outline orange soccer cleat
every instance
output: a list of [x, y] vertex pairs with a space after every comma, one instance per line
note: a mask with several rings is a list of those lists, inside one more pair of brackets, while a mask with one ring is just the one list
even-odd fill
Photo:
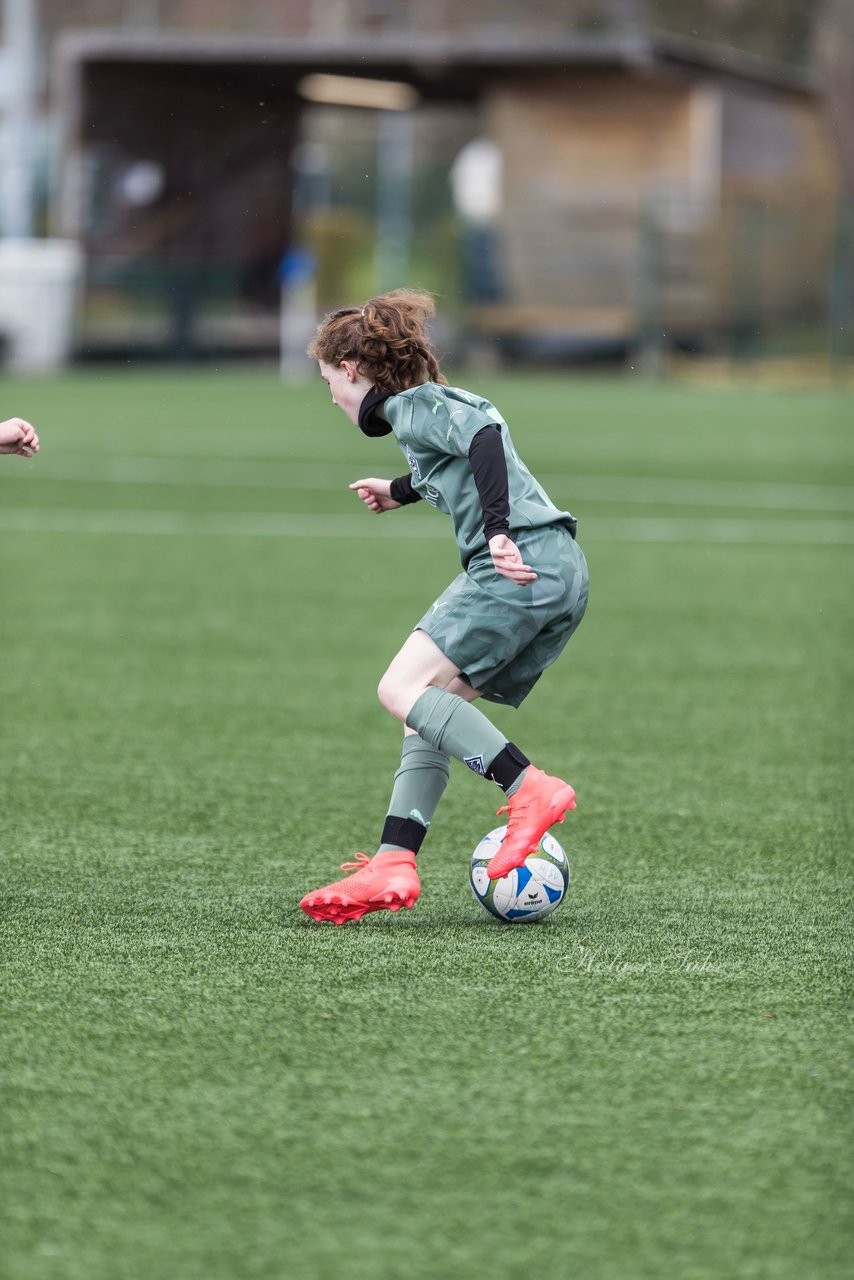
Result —
[[566, 811], [576, 808], [574, 788], [559, 778], [553, 777], [532, 765], [527, 770], [519, 789], [498, 812], [499, 816], [507, 811], [510, 815], [506, 834], [499, 850], [487, 865], [486, 871], [490, 879], [504, 878], [513, 869], [522, 865], [529, 854], [536, 849], [544, 833], [556, 822], [563, 822]]
[[415, 854], [408, 851], [390, 850], [377, 853], [371, 859], [363, 853], [356, 853], [356, 861], [342, 864], [340, 869], [354, 873], [321, 889], [306, 894], [300, 903], [301, 909], [317, 921], [329, 921], [339, 925], [351, 920], [358, 920], [367, 913], [385, 909], [397, 911], [403, 906], [411, 909], [420, 895], [420, 883], [415, 863]]

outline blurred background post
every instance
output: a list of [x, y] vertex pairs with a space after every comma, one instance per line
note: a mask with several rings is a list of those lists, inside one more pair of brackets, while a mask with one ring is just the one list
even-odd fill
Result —
[[0, 345], [9, 367], [20, 372], [53, 372], [69, 361], [73, 351], [75, 314], [82, 275], [82, 251], [76, 241], [49, 240], [40, 235], [38, 204], [44, 202], [43, 180], [48, 162], [45, 145], [46, 127], [43, 105], [37, 0], [3, 0], [3, 43], [0, 47], [0, 312]]
[[36, 13], [32, 0], [3, 0], [3, 25], [4, 39], [0, 86], [4, 125], [4, 146], [2, 223], [4, 235], [19, 238], [30, 237], [33, 232], [34, 210], [34, 162], [36, 123], [37, 47]]

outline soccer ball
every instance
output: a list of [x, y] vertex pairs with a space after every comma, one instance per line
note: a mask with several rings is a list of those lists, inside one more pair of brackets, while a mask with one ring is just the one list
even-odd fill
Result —
[[570, 869], [567, 855], [556, 839], [548, 833], [543, 836], [537, 849], [528, 856], [524, 864], [500, 879], [489, 879], [485, 866], [499, 849], [508, 828], [501, 825], [482, 839], [472, 854], [470, 872], [470, 885], [477, 900], [493, 917], [506, 922], [531, 922], [541, 920], [558, 907], [566, 894], [570, 878]]

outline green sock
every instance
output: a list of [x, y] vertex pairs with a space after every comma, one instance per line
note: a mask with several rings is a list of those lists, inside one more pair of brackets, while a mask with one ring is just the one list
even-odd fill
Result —
[[462, 698], [446, 690], [430, 687], [417, 699], [407, 718], [406, 724], [435, 749], [443, 751], [466, 764], [472, 771], [485, 776], [492, 761], [506, 746], [508, 741], [476, 707]]
[[400, 766], [394, 776], [394, 784], [378, 852], [396, 849], [405, 849], [417, 853], [449, 780], [450, 762], [447, 754], [432, 747], [416, 733], [404, 736]]

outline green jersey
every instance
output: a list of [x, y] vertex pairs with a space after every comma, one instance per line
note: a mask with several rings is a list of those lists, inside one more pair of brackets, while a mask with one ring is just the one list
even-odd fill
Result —
[[495, 424], [500, 430], [508, 476], [509, 524], [512, 532], [562, 524], [575, 537], [576, 521], [569, 512], [558, 509], [518, 456], [504, 419], [489, 401], [465, 390], [430, 382], [396, 393], [385, 400], [383, 410], [409, 466], [414, 490], [429, 503], [452, 517], [456, 539], [463, 565], [486, 544], [483, 528], [483, 508], [468, 456], [474, 437], [485, 427]]

